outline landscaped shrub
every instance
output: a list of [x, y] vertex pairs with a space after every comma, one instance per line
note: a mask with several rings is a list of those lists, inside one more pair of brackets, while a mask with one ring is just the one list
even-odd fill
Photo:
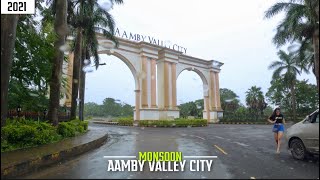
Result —
[[132, 126], [133, 124], [133, 118], [131, 117], [127, 118], [121, 118], [118, 120], [118, 124], [124, 126]]
[[81, 121], [81, 125], [82, 125], [85, 131], [89, 130], [88, 129], [88, 122], [86, 121]]
[[66, 123], [70, 123], [72, 127], [73, 126], [75, 128], [76, 132], [82, 133], [86, 131], [88, 128], [88, 122], [86, 121], [82, 121], [78, 119], [74, 120], [73, 120], [69, 122]]
[[21, 125], [17, 125], [9, 124], [1, 129], [1, 137], [5, 139], [9, 144], [13, 144], [19, 142], [19, 144], [23, 146], [27, 146], [32, 143], [36, 133], [36, 128], [28, 125], [23, 124]]
[[59, 123], [57, 130], [58, 134], [59, 134], [63, 137], [72, 137], [76, 135], [76, 129], [77, 131], [76, 127], [78, 127], [74, 124], [69, 122], [63, 122]]
[[1, 152], [24, 148], [31, 147], [39, 145], [46, 144], [58, 141], [66, 137], [72, 137], [83, 132], [87, 131], [88, 127], [88, 122], [78, 120], [74, 120], [69, 122], [60, 122], [58, 127], [53, 127], [50, 123], [46, 122], [42, 122], [30, 120], [26, 120], [21, 118], [19, 119], [8, 119], [6, 126], [1, 128]]
[[42, 144], [46, 144], [48, 143], [57, 141], [61, 139], [61, 136], [57, 133], [56, 128], [51, 125], [51, 124], [43, 122], [39, 122], [41, 123], [35, 123], [35, 126], [37, 130], [35, 134], [34, 144], [40, 145]]
[[38, 145], [46, 144], [61, 139], [61, 136], [57, 135], [56, 128], [47, 123], [43, 122], [34, 121], [26, 120], [9, 120], [6, 126], [1, 128], [1, 151], [7, 151], [15, 149], [30, 147]]

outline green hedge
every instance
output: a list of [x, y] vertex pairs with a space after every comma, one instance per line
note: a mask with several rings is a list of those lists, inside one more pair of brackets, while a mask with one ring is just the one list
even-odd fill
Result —
[[123, 118], [119, 118], [117, 122], [118, 122], [118, 125], [125, 126], [133, 126], [133, 117], [127, 117]]
[[263, 122], [264, 121], [255, 121], [251, 122], [247, 121], [241, 121], [243, 122], [239, 121], [220, 121], [219, 124], [265, 124], [269, 125], [267, 124], [273, 125], [267, 121]]
[[192, 127], [196, 127], [207, 126], [207, 120], [203, 119], [177, 119], [173, 120], [143, 120], [139, 121], [139, 126], [144, 127], [188, 127], [188, 126]]
[[30, 147], [32, 147], [44, 144], [55, 142], [67, 137], [71, 137], [84, 132], [87, 131], [88, 126], [88, 122], [78, 120], [74, 120], [67, 122], [63, 122], [59, 123], [58, 127], [53, 127], [50, 123], [46, 122], [40, 122], [31, 120], [17, 119], [7, 120], [7, 125], [1, 128], [1, 152]]
[[263, 122], [267, 121], [267, 120], [269, 116], [265, 115], [260, 115], [256, 116], [252, 114], [235, 114], [237, 113], [229, 114], [225, 113], [223, 117], [224, 118], [220, 118], [220, 121], [227, 122]]

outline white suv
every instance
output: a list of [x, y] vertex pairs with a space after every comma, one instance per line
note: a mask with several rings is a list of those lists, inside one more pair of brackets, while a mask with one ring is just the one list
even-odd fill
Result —
[[286, 136], [288, 144], [288, 147], [292, 154], [293, 158], [301, 160], [305, 158], [307, 154], [319, 154], [319, 109], [309, 115], [303, 120], [293, 125], [289, 128], [287, 130]]

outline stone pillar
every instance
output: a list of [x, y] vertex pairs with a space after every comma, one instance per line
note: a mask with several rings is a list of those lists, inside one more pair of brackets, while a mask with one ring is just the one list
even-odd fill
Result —
[[140, 90], [135, 90], [135, 105], [134, 116], [134, 120], [140, 120]]
[[164, 91], [163, 89], [164, 94], [163, 92], [163, 97], [161, 97], [165, 100], [162, 102], [164, 102], [163, 106], [165, 110], [169, 109], [170, 105], [170, 101], [171, 101], [170, 97], [171, 87], [168, 86], [170, 86], [169, 77], [171, 75], [171, 71], [169, 71], [170, 64], [168, 63], [170, 62], [163, 61], [163, 76], [162, 74], [163, 78], [163, 85]]
[[140, 120], [154, 120], [158, 119], [158, 115], [159, 113], [157, 108], [156, 99], [156, 80], [157, 82], [156, 75], [156, 66], [157, 64], [155, 58], [153, 58], [146, 56], [142, 56], [141, 59], [141, 71], [138, 76], [139, 76], [141, 84], [141, 107], [139, 111], [140, 113]]
[[180, 53], [167, 49], [163, 49], [159, 51], [159, 58], [157, 61], [157, 69], [158, 97], [159, 119], [169, 119], [178, 118], [179, 116], [179, 111], [176, 107], [176, 65], [178, 61]]
[[215, 123], [219, 122], [218, 116], [218, 112], [221, 111], [220, 97], [219, 88], [219, 78], [218, 74], [219, 72], [215, 70], [210, 70], [210, 74], [209, 93], [209, 107], [210, 113], [206, 116], [210, 118], [209, 122]]
[[210, 96], [206, 95], [204, 97], [204, 106], [203, 119], [207, 119], [208, 121], [209, 123], [210, 121], [210, 110], [209, 101], [209, 97]]
[[176, 110], [177, 108], [177, 97], [176, 97], [177, 95], [176, 90], [177, 92], [176, 81], [176, 63], [171, 63], [171, 80], [172, 84], [171, 82], [172, 99], [171, 98], [172, 102], [171, 104], [172, 104], [171, 108]]
[[142, 108], [148, 108], [148, 79], [147, 66], [148, 62], [147, 61], [147, 57], [143, 56], [142, 55], [141, 66], [141, 70], [139, 74], [139, 78], [141, 79], [141, 104]]
[[151, 66], [151, 74], [150, 72], [151, 76], [151, 108], [157, 108], [156, 97], [156, 91], [157, 93], [156, 86], [156, 60], [154, 59], [152, 59], [150, 64]]
[[216, 91], [215, 95], [216, 99], [216, 105], [217, 111], [221, 111], [222, 110], [221, 107], [220, 96], [220, 92], [219, 77], [219, 73], [217, 72], [213, 73], [215, 74], [215, 89], [216, 87], [215, 93]]
[[168, 72], [169, 66], [169, 62], [162, 61], [158, 61], [157, 64], [157, 69], [158, 67], [157, 74], [158, 92], [158, 108], [161, 109], [168, 109], [169, 107], [169, 70]]
[[141, 71], [139, 75], [139, 77], [141, 80], [141, 100], [142, 104], [141, 104], [143, 109], [151, 108], [155, 108], [157, 107], [156, 102], [156, 60], [145, 56], [142, 56], [141, 63]]
[[216, 78], [215, 80], [215, 75], [214, 71], [210, 71], [210, 79], [209, 88], [210, 86], [209, 91], [210, 107], [210, 111], [216, 111], [217, 107], [216, 109], [216, 89], [215, 82]]

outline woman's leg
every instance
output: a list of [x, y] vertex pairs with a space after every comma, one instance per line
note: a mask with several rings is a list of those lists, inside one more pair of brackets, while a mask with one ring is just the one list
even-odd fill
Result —
[[274, 132], [274, 138], [276, 142], [276, 145], [278, 145], [278, 133], [276, 132]]
[[278, 140], [277, 138], [278, 141], [277, 152], [280, 153], [280, 151], [281, 139], [283, 135], [283, 131], [279, 131], [278, 134]]

